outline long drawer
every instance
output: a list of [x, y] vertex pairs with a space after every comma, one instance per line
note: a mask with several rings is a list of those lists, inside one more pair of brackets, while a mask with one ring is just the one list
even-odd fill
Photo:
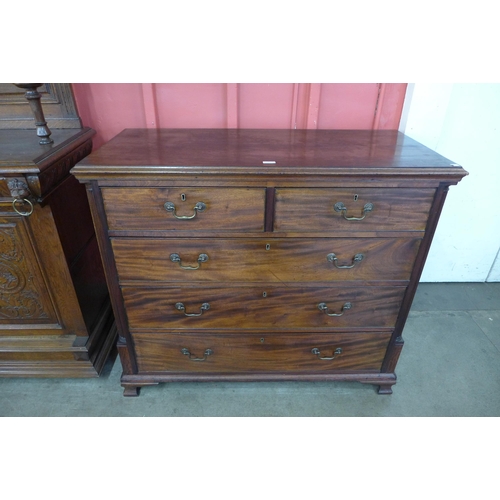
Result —
[[131, 330], [216, 328], [234, 330], [258, 328], [268, 329], [347, 328], [385, 328], [394, 326], [406, 287], [292, 287], [264, 284], [260, 287], [202, 287], [137, 288], [123, 287], [122, 291]]
[[112, 242], [119, 277], [122, 282], [131, 281], [182, 282], [198, 281], [221, 282], [235, 281], [254, 282], [292, 282], [366, 280], [409, 280], [420, 242], [420, 238], [408, 238], [392, 239], [388, 238], [286, 239], [136, 239], [116, 238]]
[[390, 337], [390, 333], [376, 333], [296, 335], [248, 334], [235, 335], [220, 333], [215, 335], [197, 334], [166, 334], [146, 333], [134, 334], [134, 342], [139, 372], [178, 372], [182, 373], [195, 372], [217, 373], [294, 372], [300, 373], [311, 372], [359, 371], [376, 372], [380, 369]]
[[321, 188], [301, 189], [281, 188], [276, 190], [276, 197], [274, 227], [275, 231], [325, 232], [346, 231], [424, 231], [435, 190], [431, 189], [358, 188], [346, 189], [331, 189]]
[[113, 230], [162, 230], [189, 231], [206, 230], [229, 231], [264, 231], [265, 199], [265, 188], [195, 188], [187, 187], [185, 188], [132, 188], [128, 189], [112, 188], [103, 188], [102, 192], [109, 228]]

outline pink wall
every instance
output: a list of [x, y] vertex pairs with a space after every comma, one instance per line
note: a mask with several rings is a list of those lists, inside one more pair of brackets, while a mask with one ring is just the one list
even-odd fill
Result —
[[97, 132], [94, 142], [94, 148], [98, 148], [125, 128], [145, 128], [285, 128], [354, 129], [398, 129], [407, 84], [321, 84], [317, 83], [251, 84], [142, 84], [138, 83], [122, 84], [86, 84], [72, 84], [79, 113], [84, 125], [94, 128]]

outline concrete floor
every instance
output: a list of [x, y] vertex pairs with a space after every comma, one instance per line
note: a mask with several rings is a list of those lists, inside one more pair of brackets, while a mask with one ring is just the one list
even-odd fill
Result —
[[83, 416], [206, 416], [346, 416], [500, 416], [500, 283], [462, 284], [424, 284], [419, 286], [403, 335], [405, 343], [397, 369], [398, 381], [391, 396], [378, 395], [373, 386], [356, 383], [263, 382], [259, 383], [173, 383], [143, 388], [138, 398], [124, 398], [120, 384], [121, 366], [119, 360], [109, 362], [103, 375], [97, 379], [0, 379], [0, 416]]

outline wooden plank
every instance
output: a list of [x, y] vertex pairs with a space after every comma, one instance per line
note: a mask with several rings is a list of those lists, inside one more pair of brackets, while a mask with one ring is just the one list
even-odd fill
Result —
[[321, 88], [321, 84], [316, 83], [314, 84], [309, 84], [308, 107], [307, 119], [306, 126], [307, 129], [318, 129], [318, 122], [320, 102]]
[[234, 83], [226, 83], [227, 109], [227, 128], [238, 128], [238, 94], [239, 90], [238, 88], [238, 84]]
[[155, 84], [151, 83], [143, 83], [142, 86], [143, 100], [144, 110], [146, 121], [146, 128], [150, 129], [159, 128], [159, 123], [157, 106], [155, 90]]

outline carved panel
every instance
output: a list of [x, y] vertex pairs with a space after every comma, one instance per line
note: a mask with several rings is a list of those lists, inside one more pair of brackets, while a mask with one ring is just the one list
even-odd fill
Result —
[[0, 224], [0, 323], [14, 323], [18, 321], [35, 320], [39, 322], [47, 322], [53, 314], [50, 307], [43, 298], [44, 287], [40, 279], [29, 266], [25, 248], [23, 243], [27, 243], [15, 224]]
[[[78, 116], [70, 83], [46, 83], [37, 89], [41, 96], [41, 103], [43, 108], [44, 114], [50, 128], [81, 128], [81, 122]], [[24, 95], [25, 91], [17, 87], [11, 83], [0, 83], [0, 129], [24, 129], [35, 128], [33, 115], [30, 108], [29, 104]]]

